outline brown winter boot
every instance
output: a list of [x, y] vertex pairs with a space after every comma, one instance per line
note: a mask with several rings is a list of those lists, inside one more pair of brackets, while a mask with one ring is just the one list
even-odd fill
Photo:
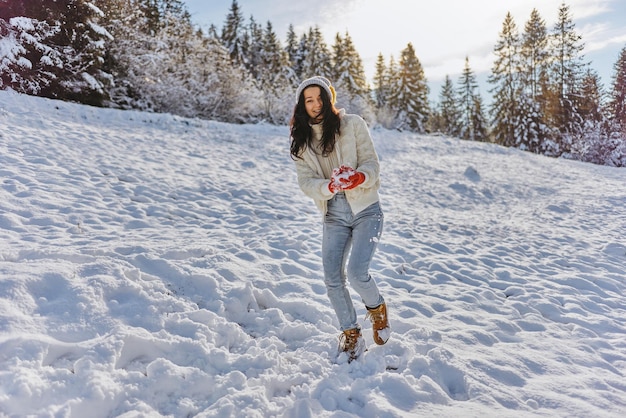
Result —
[[348, 362], [354, 360], [360, 356], [364, 350], [365, 344], [361, 334], [360, 328], [354, 328], [343, 331], [340, 337], [340, 345], [339, 347], [340, 351], [348, 353]]
[[390, 337], [390, 331], [387, 314], [386, 305], [387, 304], [383, 303], [375, 308], [367, 308], [368, 312], [365, 318], [369, 318], [371, 320], [373, 329], [373, 338], [376, 344], [380, 345], [384, 345]]

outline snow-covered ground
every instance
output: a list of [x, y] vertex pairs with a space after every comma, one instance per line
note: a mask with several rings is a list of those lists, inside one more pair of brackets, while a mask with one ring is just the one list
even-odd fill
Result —
[[373, 135], [381, 160], [385, 231], [371, 269], [389, 306], [393, 332], [387, 346], [374, 346], [363, 306], [354, 297], [370, 348], [361, 359], [350, 363], [335, 356], [339, 332], [323, 286], [320, 255], [321, 220], [312, 202], [299, 191], [288, 151], [288, 128], [265, 125], [234, 125], [154, 114], [87, 107], [0, 91], [0, 416], [109, 417], [197, 416], [204, 417], [407, 417], [411, 416], [516, 417], [619, 417], [626, 413], [626, 170], [548, 158], [488, 144], [375, 129]]

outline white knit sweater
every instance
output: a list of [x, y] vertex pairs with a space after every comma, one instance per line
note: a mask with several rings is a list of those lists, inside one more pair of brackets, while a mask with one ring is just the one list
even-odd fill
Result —
[[[354, 189], [345, 191], [346, 198], [354, 214], [358, 213], [379, 200], [378, 190], [380, 186], [379, 172], [380, 174], [379, 162], [367, 124], [359, 115], [347, 114], [341, 109], [340, 114], [341, 119], [340, 134], [337, 138], [335, 149], [340, 165], [350, 166], [365, 175], [365, 181]], [[302, 158], [295, 161], [299, 186], [306, 195], [313, 199], [316, 205], [323, 215], [326, 215], [327, 201], [334, 196], [328, 189], [329, 179], [324, 176], [317, 156], [312, 149], [306, 148], [302, 154]]]

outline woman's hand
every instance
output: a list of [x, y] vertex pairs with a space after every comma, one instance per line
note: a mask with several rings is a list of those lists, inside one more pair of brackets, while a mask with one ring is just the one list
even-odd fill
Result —
[[346, 185], [344, 185], [343, 190], [349, 190], [354, 188], [358, 186], [364, 182], [365, 180], [365, 176], [363, 173], [355, 171], [350, 177], [348, 177]]
[[365, 181], [365, 175], [348, 166], [343, 165], [340, 167], [334, 169], [329, 186], [329, 190], [333, 193], [344, 190], [349, 190], [354, 188], [361, 184]]

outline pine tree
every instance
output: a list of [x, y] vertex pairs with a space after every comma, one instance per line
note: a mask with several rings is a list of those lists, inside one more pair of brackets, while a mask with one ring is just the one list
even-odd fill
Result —
[[337, 35], [336, 39], [336, 43], [333, 49], [335, 53], [333, 57], [335, 77], [335, 83], [343, 88], [348, 93], [350, 97], [361, 96], [367, 95], [368, 89], [365, 73], [361, 58], [356, 49], [348, 32], [346, 32], [344, 37]]
[[158, 0], [129, 0], [130, 6], [133, 9], [143, 18], [142, 26], [141, 30], [150, 35], [154, 35], [162, 28], [161, 18], [161, 14], [159, 9]]
[[341, 73], [342, 73], [344, 69], [343, 64], [344, 66], [344, 44], [343, 39], [340, 33], [336, 33], [334, 42], [331, 48], [332, 52], [332, 59], [331, 57], [332, 65], [332, 79], [335, 80], [335, 84], [337, 84], [337, 80], [341, 77]]
[[105, 15], [105, 27], [113, 35], [113, 40], [110, 44], [104, 66], [113, 76], [113, 85], [109, 90], [111, 105], [123, 108], [135, 108], [143, 110], [159, 108], [153, 101], [151, 91], [158, 83], [159, 74], [165, 69], [161, 67], [162, 57], [155, 53], [156, 43], [155, 38], [161, 30], [162, 24], [157, 2], [153, 0], [97, 0]]
[[333, 79], [333, 73], [331, 61], [331, 54], [321, 32], [320, 28], [316, 26], [310, 28], [307, 35], [303, 36], [299, 53], [302, 58], [300, 65], [300, 79], [308, 78], [312, 76], [319, 75]]
[[620, 51], [618, 59], [614, 65], [614, 72], [612, 78], [612, 85], [608, 107], [610, 123], [609, 128], [609, 137], [605, 149], [607, 154], [601, 163], [619, 167], [626, 167], [626, 47]]
[[606, 146], [609, 139], [604, 109], [604, 93], [602, 84], [598, 75], [595, 71], [588, 69], [581, 84], [581, 95], [579, 103], [579, 112], [583, 121], [580, 134], [572, 137], [571, 157], [583, 161], [600, 164], [604, 164], [605, 157]]
[[587, 122], [599, 123], [603, 121], [605, 117], [604, 112], [604, 89], [598, 73], [590, 68], [588, 68], [581, 82], [580, 93], [578, 101], [578, 110], [582, 119]]
[[244, 30], [244, 21], [242, 12], [237, 1], [238, 0], [233, 0], [224, 25], [222, 29], [221, 40], [222, 42], [229, 52], [232, 61], [238, 65], [245, 65], [245, 57], [244, 57], [241, 43]]
[[377, 57], [374, 80], [373, 79], [374, 90], [375, 104], [378, 110], [379, 109], [386, 105], [388, 95], [389, 83], [386, 66], [383, 55], [380, 52]]
[[250, 76], [240, 68], [233, 66], [228, 50], [224, 47], [218, 37], [210, 37], [204, 41], [206, 57], [202, 62], [202, 90], [199, 96], [200, 102], [198, 112], [200, 117], [228, 122], [243, 123], [253, 121], [259, 107], [257, 98], [262, 96], [256, 89]]
[[609, 105], [610, 118], [613, 125], [613, 130], [619, 134], [624, 138], [626, 138], [626, 46], [620, 52], [618, 59], [614, 65], [614, 72], [612, 78], [612, 89], [611, 89]]
[[0, 65], [9, 69], [11, 74], [2, 75], [2, 85], [8, 85], [20, 92], [67, 100], [72, 100], [95, 105], [101, 105], [106, 97], [106, 86], [111, 76], [102, 70], [106, 43], [112, 36], [98, 24], [103, 12], [94, 5], [84, 0], [70, 0], [63, 2], [51, 0], [43, 0], [37, 3], [23, 0], [17, 0], [0, 8], [1, 30], [14, 42], [6, 57], [0, 57]]
[[55, 67], [63, 67], [63, 60], [59, 52], [48, 45], [48, 41], [54, 31], [59, 28], [50, 27], [47, 22], [28, 16], [29, 12], [23, 11], [24, 2], [5, 4], [0, 3], [0, 35], [3, 44], [0, 50], [0, 89], [10, 88], [21, 93], [36, 95], [52, 83]]
[[392, 107], [392, 90], [394, 85], [397, 85], [397, 66], [393, 57], [394, 56], [390, 56], [388, 65], [384, 65], [384, 58], [379, 53], [376, 69], [376, 73], [374, 81], [375, 89], [375, 108], [377, 122], [386, 128], [393, 128], [396, 124], [395, 118], [398, 111]]
[[463, 71], [458, 84], [458, 95], [460, 102], [460, 127], [459, 136], [463, 139], [478, 141], [487, 141], [486, 123], [482, 106], [482, 100], [478, 91], [478, 85], [476, 81], [476, 77], [470, 66], [468, 57], [466, 57]]
[[416, 54], [413, 46], [410, 42], [405, 49], [401, 52], [401, 57], [398, 65], [398, 69], [393, 79], [393, 83], [391, 87], [390, 102], [390, 107], [396, 111], [397, 128], [406, 128], [415, 132], [426, 132], [426, 125], [430, 112], [428, 98], [429, 90], [423, 68]]
[[481, 95], [478, 92], [473, 99], [473, 103], [474, 107], [472, 117], [472, 124], [474, 131], [474, 140], [479, 141], [485, 142], [489, 141], [489, 124], [488, 119], [485, 114], [485, 111]]
[[337, 93], [338, 100], [349, 112], [356, 113], [363, 115], [370, 108], [369, 90], [361, 58], [356, 49], [349, 34], [346, 32], [344, 38], [337, 34], [333, 45], [334, 83]]
[[553, 126], [560, 131], [560, 135], [554, 139], [554, 143], [544, 151], [549, 155], [557, 156], [570, 153], [572, 137], [580, 134], [583, 123], [579, 110], [580, 86], [583, 77], [585, 65], [583, 61], [582, 51], [584, 47], [581, 41], [581, 36], [576, 33], [574, 24], [570, 15], [568, 6], [563, 3], [560, 7], [557, 21], [552, 34], [552, 53], [553, 61], [550, 68], [551, 100], [548, 110], [548, 118]]
[[292, 68], [298, 80], [301, 80], [307, 78], [307, 73], [304, 72], [309, 70], [305, 68], [307, 65], [306, 60], [309, 53], [308, 49], [309, 45], [309, 41], [306, 33], [302, 34], [299, 40], [297, 48], [290, 56], [290, 60]]
[[[265, 112], [264, 118], [272, 123], [286, 123], [285, 117], [291, 109], [293, 104], [291, 100], [293, 92], [292, 85], [297, 81], [290, 65], [287, 52], [285, 51], [273, 30], [272, 25], [268, 20], [261, 45], [261, 55], [262, 59], [260, 63], [258, 75], [256, 79], [259, 90], [263, 92]], [[285, 103], [285, 107], [280, 105]]]
[[460, 123], [461, 115], [459, 107], [459, 102], [454, 85], [449, 75], [446, 75], [445, 80], [440, 92], [439, 99], [438, 114], [439, 120], [436, 127], [437, 131], [449, 136], [456, 137], [460, 136]]
[[243, 65], [251, 75], [253, 79], [259, 78], [259, 74], [263, 71], [263, 64], [265, 59], [264, 54], [265, 33], [261, 25], [256, 22], [252, 15], [247, 26], [241, 33], [240, 40], [240, 48]]
[[496, 57], [488, 82], [494, 85], [491, 91], [494, 99], [490, 111], [492, 120], [494, 142], [507, 146], [515, 146], [518, 142], [518, 127], [520, 116], [518, 104], [519, 81], [518, 77], [519, 69], [519, 37], [516, 25], [510, 11], [505, 17], [499, 39], [494, 49]]
[[298, 38], [295, 32], [293, 24], [290, 24], [288, 28], [285, 50], [287, 53], [289, 61], [291, 64], [293, 72], [297, 80], [300, 80], [301, 74], [299, 67], [301, 61], [301, 57], [299, 55], [299, 45]]
[[[152, 24], [144, 13], [144, 9], [131, 0], [97, 0], [97, 5], [103, 10], [104, 16], [103, 24], [107, 30], [112, 35], [113, 39], [108, 45], [107, 52], [103, 65], [104, 69], [112, 75], [112, 84], [108, 89], [109, 105], [114, 107], [146, 109], [152, 107], [145, 100], [141, 90], [140, 74], [143, 69], [133, 65], [134, 60], [143, 53], [144, 49], [152, 43], [152, 38], [159, 27], [153, 22], [158, 22], [158, 19], [153, 19]], [[154, 11], [158, 11], [155, 6]]]
[[141, 84], [141, 90], [145, 97], [149, 97], [155, 111], [175, 114], [188, 117], [198, 116], [195, 95], [198, 90], [198, 80], [194, 70], [198, 52], [198, 44], [201, 40], [197, 39], [195, 30], [188, 20], [180, 14], [176, 14], [176, 10], [165, 7], [159, 7], [159, 27], [147, 49], [140, 58], [144, 63], [144, 70], [149, 81], [135, 80]]
[[184, 2], [180, 0], [158, 0], [159, 10], [161, 16], [174, 16], [178, 19], [187, 23], [190, 23], [190, 15], [186, 8]]
[[522, 74], [522, 83], [524, 89], [534, 101], [541, 95], [541, 82], [545, 77], [549, 65], [548, 36], [545, 22], [541, 17], [537, 9], [533, 9], [530, 18], [525, 25], [520, 52], [521, 60], [520, 70]]
[[397, 86], [399, 83], [399, 66], [396, 60], [393, 55], [391, 55], [388, 62], [386, 74], [385, 76], [388, 84], [387, 85], [388, 92], [387, 97], [389, 103], [392, 99], [392, 97], [394, 86]]
[[219, 39], [218, 30], [216, 25], [214, 24], [210, 24], [208, 29], [207, 30], [207, 35], [209, 39]]
[[516, 146], [522, 149], [537, 153], [542, 150], [543, 143], [548, 134], [548, 128], [545, 116], [546, 105], [544, 92], [547, 88], [547, 73], [549, 64], [548, 37], [545, 21], [541, 17], [536, 9], [532, 10], [530, 18], [525, 25], [520, 52], [520, 74], [518, 99], [520, 122], [517, 127], [517, 137]]
[[103, 12], [90, 2], [83, 0], [77, 0], [76, 2], [68, 6], [61, 22], [61, 32], [51, 40], [55, 46], [66, 52], [66, 58], [63, 76], [58, 78], [58, 94], [52, 85], [49, 94], [64, 100], [72, 100], [88, 104], [101, 106], [107, 98], [106, 89], [110, 82], [110, 75], [103, 70], [107, 44], [112, 40], [112, 36], [101, 26], [100, 22], [103, 17]]

